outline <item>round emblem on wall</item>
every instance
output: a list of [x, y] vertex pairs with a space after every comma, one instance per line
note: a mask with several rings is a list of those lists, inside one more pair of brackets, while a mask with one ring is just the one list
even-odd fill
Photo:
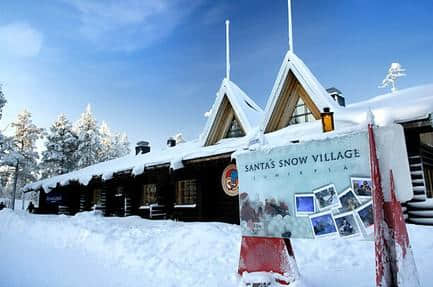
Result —
[[229, 164], [224, 170], [222, 174], [221, 181], [222, 186], [225, 193], [230, 196], [237, 196], [238, 194], [238, 188], [239, 184], [238, 177], [238, 172], [235, 164]]

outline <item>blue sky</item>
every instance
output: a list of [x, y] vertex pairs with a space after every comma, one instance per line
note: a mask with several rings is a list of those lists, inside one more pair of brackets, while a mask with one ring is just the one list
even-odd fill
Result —
[[[105, 120], [115, 131], [125, 131], [133, 144], [139, 140], [150, 140], [153, 147], [161, 147], [169, 136], [181, 131], [186, 139], [196, 138], [200, 133], [206, 120], [203, 115], [212, 105], [217, 90], [225, 73], [225, 18], [231, 19], [231, 78], [261, 106], [265, 106], [278, 70], [287, 48], [287, 2], [283, 0], [262, 1], [246, 0], [141, 0], [40, 0], [2, 0], [0, 6], [0, 78], [8, 101], [0, 127], [4, 128], [24, 108], [30, 109], [38, 126], [47, 127], [62, 111], [72, 120], [76, 120], [87, 104], [91, 104], [98, 121]], [[377, 88], [391, 62], [398, 61], [407, 69], [409, 75], [398, 82], [400, 88], [433, 82], [433, 1], [423, 1], [293, 0], [294, 49], [325, 87], [334, 86], [342, 90], [348, 103], [359, 101], [386, 92]]]

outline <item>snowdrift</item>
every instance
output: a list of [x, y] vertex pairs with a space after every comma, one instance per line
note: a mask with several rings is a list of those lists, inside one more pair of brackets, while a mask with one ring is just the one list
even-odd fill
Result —
[[[241, 234], [239, 226], [220, 223], [187, 223], [164, 220], [157, 221], [145, 220], [137, 217], [117, 218], [104, 218], [91, 213], [81, 213], [73, 217], [49, 215], [31, 215], [6, 209], [0, 212], [0, 286], [57, 286], [129, 286], [187, 287], [220, 286], [225, 287], [238, 286], [239, 279], [236, 273], [239, 255]], [[374, 286], [374, 257], [373, 242], [356, 239], [325, 239], [321, 240], [292, 240], [302, 279], [296, 286]], [[409, 225], [409, 230], [415, 255], [423, 286], [429, 286], [433, 276], [431, 270], [433, 266], [433, 228], [429, 227]]]

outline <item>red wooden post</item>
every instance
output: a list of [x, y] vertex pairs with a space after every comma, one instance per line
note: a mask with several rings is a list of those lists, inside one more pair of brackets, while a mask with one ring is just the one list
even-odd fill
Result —
[[385, 235], [388, 235], [388, 227], [384, 220], [384, 198], [381, 183], [379, 164], [377, 157], [373, 128], [371, 124], [368, 124], [368, 129], [370, 152], [370, 157], [371, 175], [373, 187], [373, 206], [374, 228], [376, 263], [376, 286], [395, 286], [393, 283], [391, 261], [393, 256], [390, 253], [385, 239]]
[[243, 236], [242, 239], [238, 272], [241, 276], [245, 272], [251, 273], [254, 272], [270, 272], [279, 274], [287, 278], [287, 282], [276, 279], [281, 284], [287, 284], [296, 280], [299, 276], [297, 267], [292, 247], [289, 239], [258, 237]]
[[385, 220], [391, 228], [392, 253], [395, 257], [393, 261], [393, 271], [396, 284], [395, 286], [410, 286], [419, 287], [420, 285], [417, 269], [411, 248], [409, 238], [400, 203], [396, 198], [394, 180], [392, 170], [390, 170], [390, 185], [391, 201], [384, 204]]
[[371, 175], [373, 186], [373, 202], [374, 224], [375, 247], [376, 257], [376, 286], [384, 287], [407, 286], [420, 286], [418, 275], [412, 252], [410, 248], [409, 239], [402, 211], [401, 206], [396, 197], [392, 169], [390, 172], [390, 186], [391, 202], [385, 202], [382, 187], [373, 129], [371, 123], [368, 127], [370, 150]]

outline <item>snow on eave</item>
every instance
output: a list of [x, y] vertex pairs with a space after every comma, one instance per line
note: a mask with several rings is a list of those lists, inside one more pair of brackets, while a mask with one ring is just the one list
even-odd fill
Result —
[[333, 111], [339, 110], [340, 108], [330, 96], [324, 87], [320, 83], [314, 75], [301, 59], [296, 56], [292, 51], [288, 51], [285, 56], [276, 79], [265, 109], [264, 120], [261, 125], [261, 129], [265, 131], [279, 97], [281, 96], [281, 92], [288, 74], [291, 71], [319, 110], [322, 111], [324, 107], [329, 107]]
[[232, 158], [236, 158], [238, 155], [248, 151], [259, 150], [266, 153], [278, 147], [297, 144], [310, 141], [322, 140], [332, 138], [344, 136], [350, 134], [358, 133], [366, 129], [366, 125], [354, 123], [349, 121], [335, 121], [335, 131], [323, 133], [321, 121], [317, 120], [315, 121], [307, 122], [294, 125], [290, 125], [284, 128], [271, 132], [262, 135], [265, 139], [262, 143], [249, 145], [238, 149], [232, 154]]
[[261, 121], [264, 113], [262, 108], [257, 105], [244, 91], [237, 86], [234, 82], [226, 80], [226, 85], [230, 96], [230, 100], [234, 103], [234, 107], [235, 111], [240, 118], [242, 118], [248, 128], [247, 134], [258, 125]]
[[336, 119], [347, 120], [357, 123], [362, 123], [366, 121], [367, 112], [371, 109], [375, 119], [375, 124], [382, 126], [394, 123], [402, 123], [428, 119], [433, 113], [433, 84], [428, 84], [409, 88], [371, 98], [367, 100], [347, 105], [347, 107], [336, 111], [335, 116]]
[[211, 109], [211, 113], [207, 121], [200, 137], [202, 146], [204, 146], [210, 133], [216, 119], [217, 113], [226, 95], [242, 127], [247, 135], [256, 127], [257, 127], [263, 118], [263, 110], [243, 91], [233, 82], [225, 78], [222, 82], [214, 103]]
[[290, 125], [282, 129], [269, 133], [265, 134], [268, 144], [275, 146], [280, 146], [301, 142], [309, 141], [314, 140], [322, 140], [327, 138], [331, 138], [349, 134], [351, 133], [358, 132], [366, 128], [365, 125], [356, 124], [352, 122], [342, 121], [335, 121], [335, 130], [331, 132], [324, 133], [322, 127], [321, 121], [317, 120], [318, 121], [313, 121], [294, 125]]
[[114, 174], [127, 171], [131, 171], [131, 176], [136, 176], [142, 174], [147, 168], [164, 165], [173, 169], [178, 169], [183, 168], [183, 161], [188, 160], [213, 156], [233, 152], [238, 148], [244, 146], [248, 143], [249, 137], [245, 136], [241, 138], [223, 139], [213, 146], [202, 147], [198, 139], [179, 144], [173, 147], [169, 147], [159, 150], [154, 150], [146, 154], [134, 155], [130, 155], [116, 159], [100, 163], [65, 174], [45, 179], [27, 185], [23, 188], [23, 192], [27, 192], [41, 189], [47, 193], [58, 186], [68, 185], [72, 182], [78, 182], [83, 185], [88, 185], [91, 180], [95, 177], [100, 177], [102, 181], [110, 180]]

